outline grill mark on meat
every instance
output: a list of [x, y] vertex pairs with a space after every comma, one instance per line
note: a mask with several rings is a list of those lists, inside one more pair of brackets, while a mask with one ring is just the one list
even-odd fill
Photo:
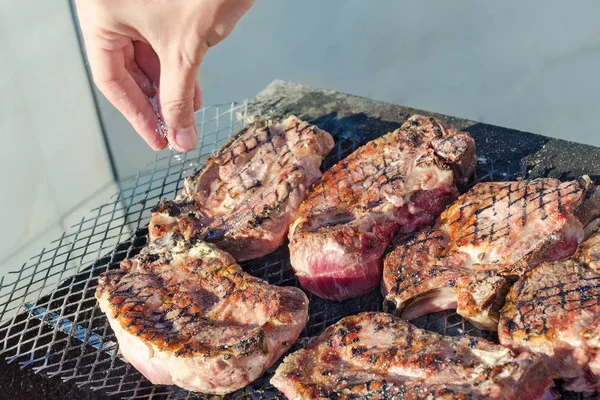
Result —
[[392, 236], [398, 231], [408, 233], [432, 221], [457, 193], [456, 183], [464, 184], [474, 170], [475, 162], [475, 143], [468, 134], [456, 131], [426, 117], [413, 116], [400, 128], [366, 144], [325, 172], [319, 183], [312, 186], [300, 208], [289, 233], [291, 262], [302, 286], [320, 297], [338, 300], [365, 294], [381, 282], [381, 258]]
[[509, 292], [506, 303], [502, 310], [499, 328], [499, 338], [501, 343], [519, 351], [529, 351], [542, 354], [552, 376], [566, 381], [565, 389], [575, 391], [596, 391], [600, 389], [600, 321], [600, 276], [594, 267], [592, 254], [600, 250], [600, 232], [595, 232], [581, 245], [577, 253], [568, 260], [544, 263], [534, 268], [518, 280]]
[[[558, 190], [547, 192], [543, 195], [557, 194], [557, 205], [560, 214], [565, 214], [562, 199], [563, 196], [568, 197], [577, 194], [578, 190], [576, 188], [570, 191], [564, 190]], [[508, 221], [513, 215], [509, 212], [507, 216], [499, 221], [503, 225], [501, 229], [506, 232], [500, 237], [506, 237], [509, 233], [510, 228]], [[508, 205], [517, 204], [515, 203], [523, 199], [522, 206], [523, 210], [527, 210], [527, 199], [528, 201], [527, 191], [528, 187], [526, 185], [525, 190], [525, 195]], [[540, 208], [547, 214], [541, 219], [546, 219], [548, 215], [546, 210], [546, 206], [553, 203], [551, 199], [545, 203], [540, 204]], [[526, 225], [527, 218], [529, 214], [525, 211], [524, 211], [521, 218], [522, 226]], [[496, 202], [502, 199], [496, 199], [495, 194], [492, 201]], [[491, 226], [495, 226], [497, 222], [492, 222]], [[492, 238], [490, 235], [490, 242], [493, 242]], [[538, 200], [538, 197], [534, 198]]]
[[[545, 318], [538, 321], [542, 323], [543, 330], [534, 330], [532, 326], [527, 321], [533, 318], [527, 318], [535, 312], [538, 319], [539, 309], [546, 313], [549, 306], [560, 306], [566, 311], [582, 311], [588, 308], [592, 308], [600, 303], [600, 276], [595, 276], [588, 278], [581, 276], [580, 268], [586, 269], [578, 264], [572, 264], [570, 270], [566, 274], [561, 276], [560, 282], [550, 286], [541, 286], [535, 290], [535, 297], [527, 300], [518, 301], [515, 306], [519, 316], [518, 318], [523, 322], [523, 329], [529, 333], [525, 336], [525, 340], [547, 331], [551, 322]], [[570, 286], [570, 289], [565, 289], [565, 286]]]
[[270, 382], [290, 399], [348, 399], [369, 398], [384, 399], [407, 398], [435, 398], [446, 395], [456, 398], [530, 399], [541, 398], [542, 394], [552, 386], [552, 380], [546, 375], [540, 357], [525, 353], [517, 357], [507, 349], [479, 338], [469, 337], [449, 337], [419, 329], [407, 322], [386, 313], [362, 313], [355, 316], [347, 317], [330, 327], [307, 347], [288, 356], [276, 371]]
[[[491, 229], [492, 225], [502, 224], [500, 230], [506, 231], [499, 237], [507, 237], [510, 233], [510, 226], [509, 220], [514, 217], [509, 208], [506, 217], [497, 222], [493, 220], [491, 223], [482, 227], [479, 216], [484, 212], [490, 209], [495, 208], [497, 203], [503, 201], [507, 198], [510, 199], [510, 194], [515, 192], [509, 188], [513, 185], [518, 186], [519, 182], [510, 182], [504, 187], [499, 187], [495, 189], [501, 192], [509, 187], [508, 195], [497, 197], [495, 192], [486, 197], [481, 200], [475, 200], [461, 206], [461, 213], [464, 208], [473, 206], [477, 207], [474, 213], [475, 217], [471, 223], [462, 228], [462, 213], [457, 220], [450, 222], [450, 228], [459, 227], [464, 231], [468, 231], [472, 230], [472, 232], [464, 235], [462, 239], [466, 240], [472, 236], [471, 244], [478, 244], [486, 242], [492, 243], [495, 238], [488, 234], [480, 234], [480, 232], [487, 232]], [[513, 201], [509, 201], [510, 206], [519, 203], [521, 211], [521, 223], [523, 227], [527, 224], [527, 220], [533, 211], [539, 211], [543, 213], [541, 220], [548, 218], [549, 214], [547, 208], [548, 205], [560, 205], [560, 214], [564, 214], [564, 208], [562, 204], [562, 197], [567, 197], [581, 193], [581, 189], [576, 181], [570, 182], [568, 186], [563, 188], [558, 187], [546, 188], [544, 180], [540, 180], [536, 183], [541, 187], [535, 188], [536, 195], [532, 199], [529, 195], [530, 185], [520, 185], [523, 189], [524, 193], [522, 197]], [[490, 204], [478, 208], [479, 204], [483, 204], [489, 200]], [[536, 208], [530, 207], [533, 203], [538, 203]], [[560, 199], [560, 203], [555, 199], [553, 195]]]
[[[582, 286], [578, 286], [572, 289], [564, 290], [565, 283], [560, 283], [554, 286], [539, 288], [535, 298], [529, 302], [522, 302], [516, 307], [523, 319], [527, 319], [527, 315], [534, 310], [530, 305], [534, 306], [557, 305], [563, 306], [568, 311], [573, 311], [582, 310], [599, 304], [600, 299], [596, 298], [592, 295], [588, 294], [600, 286], [600, 277], [594, 277], [589, 279], [583, 278], [578, 279], [581, 282], [585, 282], [588, 284]], [[576, 283], [572, 275], [562, 278], [571, 280], [566, 284], [572, 284]], [[547, 321], [544, 321], [544, 331], [548, 329], [547, 325]], [[547, 292], [553, 291], [556, 289], [555, 293], [549, 294]], [[524, 328], [529, 331], [529, 326], [525, 325]], [[589, 300], [597, 300], [594, 302], [590, 303]], [[529, 311], [524, 309], [529, 307]], [[568, 295], [572, 298], [567, 299]]]
[[562, 202], [562, 193], [563, 192], [559, 191], [557, 193], [558, 210], [561, 215], [564, 211], [564, 208]]
[[[417, 237], [416, 234], [412, 234], [411, 248], [410, 250], [420, 254], [424, 252], [429, 243], [435, 240], [443, 240], [445, 237], [442, 235], [437, 235], [421, 237]], [[403, 269], [405, 265], [405, 261], [411, 253], [407, 251], [399, 253], [399, 258], [398, 262], [401, 269]], [[395, 291], [398, 292], [400, 291], [400, 286], [403, 280], [397, 279]], [[419, 277], [417, 272], [414, 272], [412, 277], [418, 279]], [[419, 260], [415, 260], [415, 263], [419, 266], [423, 263]]]
[[496, 182], [479, 184], [460, 198], [442, 214], [435, 227], [426, 229], [417, 234], [397, 241], [385, 260], [383, 290], [386, 297], [385, 308], [412, 319], [429, 312], [452, 308], [475, 325], [495, 331], [503, 302], [511, 281], [522, 275], [530, 268], [544, 261], [564, 257], [573, 253], [583, 238], [583, 227], [575, 217], [594, 187], [588, 177], [577, 180], [563, 183], [553, 179], [545, 179], [528, 182]]
[[210, 241], [230, 253], [239, 261], [261, 257], [273, 251], [283, 243], [289, 226], [309, 186], [321, 176], [320, 163], [333, 147], [333, 138], [326, 132], [292, 116], [281, 122], [260, 120], [244, 129], [219, 151], [209, 159], [203, 167], [186, 179], [182, 194], [173, 202], [164, 201], [153, 210], [149, 236], [152, 241], [170, 232], [181, 233], [187, 240], [192, 239]]
[[[116, 335], [124, 356], [154, 384], [176, 384], [190, 390], [220, 394], [232, 392], [254, 380], [280, 357], [297, 339], [308, 319], [308, 300], [300, 289], [272, 286], [243, 272], [230, 255], [201, 242], [190, 243], [177, 234], [170, 234], [148, 245], [139, 255], [124, 261], [120, 270], [108, 271], [100, 276], [96, 296]], [[169, 256], [173, 262], [163, 263]]]
[[[221, 165], [225, 165], [231, 161], [234, 165], [236, 160], [242, 155], [248, 153], [259, 145], [270, 144], [274, 153], [276, 149], [273, 145], [270, 127], [264, 125], [264, 121], [260, 121], [256, 130], [258, 135], [264, 133], [265, 137], [264, 140], [260, 140], [260, 136], [255, 136], [248, 139], [247, 140], [256, 140], [257, 145], [250, 148], [246, 147], [246, 140], [240, 140], [239, 141], [238, 147], [234, 147], [231, 151], [231, 153], [219, 154], [216, 160], [222, 160], [223, 155], [225, 157], [225, 161], [221, 161]], [[234, 139], [237, 139], [252, 131], [253, 126], [242, 129], [241, 135], [238, 136]], [[290, 128], [293, 129], [297, 127], [296, 121], [292, 121]], [[241, 152], [238, 150], [242, 144], [244, 148]], [[242, 170], [243, 173], [249, 166], [245, 166]], [[237, 142], [236, 140], [230, 143]]]
[[[253, 219], [249, 220], [248, 223], [251, 228], [256, 228], [262, 225], [266, 221], [272, 218], [274, 212], [280, 209], [282, 205], [286, 202], [292, 189], [288, 182], [284, 182], [285, 188], [284, 194], [280, 196], [278, 192], [274, 191], [269, 192], [265, 197], [265, 193], [260, 193], [259, 198], [264, 199], [274, 195], [277, 196], [277, 200], [273, 203], [267, 204], [263, 206], [262, 210], [258, 211], [254, 209], [258, 206], [254, 205], [251, 209]], [[231, 219], [231, 215], [217, 219], [213, 224], [214, 228], [210, 228], [222, 232], [223, 236], [228, 230]], [[295, 164], [292, 168], [291, 172], [300, 171], [300, 167]], [[216, 236], [211, 236], [210, 239], [216, 238]], [[254, 187], [260, 187], [260, 181], [258, 185]], [[279, 189], [282, 186], [278, 186]]]

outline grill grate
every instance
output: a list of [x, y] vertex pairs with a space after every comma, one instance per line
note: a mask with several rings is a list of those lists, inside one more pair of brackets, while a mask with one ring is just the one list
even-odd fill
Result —
[[[21, 269], [0, 279], [0, 352], [7, 360], [50, 376], [57, 376], [100, 391], [109, 398], [140, 399], [197, 399], [206, 397], [174, 387], [154, 386], [119, 356], [118, 346], [106, 319], [97, 306], [94, 296], [98, 275], [109, 269], [118, 268], [119, 262], [138, 253], [145, 244], [151, 208], [163, 197], [172, 198], [180, 191], [184, 178], [245, 125], [249, 107], [247, 102], [202, 108], [197, 115], [201, 140], [196, 150], [186, 154], [162, 156], [141, 170], [134, 179], [122, 186], [111, 202], [99, 207], [73, 227], [71, 233], [65, 234], [23, 265]], [[376, 291], [361, 297], [339, 303], [324, 300], [310, 294], [310, 320], [294, 350], [342, 317], [364, 311], [379, 311], [382, 307], [382, 296]], [[290, 265], [287, 246], [283, 246], [264, 258], [242, 263], [244, 270], [273, 284], [299, 286]], [[496, 340], [492, 333], [477, 330], [453, 312], [443, 312], [422, 317], [415, 321], [417, 326], [452, 335], [469, 334]], [[275, 365], [260, 379], [230, 396], [234, 398], [284, 398], [268, 382], [274, 371]], [[328, 168], [374, 136], [347, 136], [334, 134], [336, 146], [324, 162], [324, 168]], [[510, 164], [494, 164], [480, 157], [475, 182], [514, 179], [518, 177], [510, 168]]]

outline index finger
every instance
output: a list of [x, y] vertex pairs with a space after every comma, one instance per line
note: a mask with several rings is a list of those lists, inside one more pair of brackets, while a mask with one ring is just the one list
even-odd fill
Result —
[[115, 50], [110, 50], [92, 45], [87, 45], [87, 53], [94, 80], [99, 89], [105, 96], [124, 116], [150, 147], [157, 151], [165, 148], [168, 143], [166, 138], [160, 134], [158, 129], [157, 116], [150, 103], [125, 66], [125, 58], [123, 49]]

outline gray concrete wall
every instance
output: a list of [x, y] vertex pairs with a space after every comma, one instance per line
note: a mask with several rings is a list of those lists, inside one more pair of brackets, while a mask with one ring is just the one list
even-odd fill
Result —
[[0, 209], [3, 227], [0, 231], [0, 277], [10, 270], [16, 270], [30, 257], [35, 255], [100, 201], [104, 190], [114, 186], [112, 174], [77, 39], [68, 1], [19, 0], [1, 2], [0, 23], [0, 146]]

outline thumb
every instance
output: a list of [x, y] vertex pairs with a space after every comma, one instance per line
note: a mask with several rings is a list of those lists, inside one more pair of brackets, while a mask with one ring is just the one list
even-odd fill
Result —
[[159, 91], [159, 102], [161, 114], [167, 129], [167, 138], [172, 147], [176, 150], [185, 152], [193, 150], [198, 142], [198, 135], [194, 115], [195, 106], [194, 101], [196, 90], [196, 75], [200, 63], [188, 63], [177, 57], [174, 61], [170, 58], [165, 60], [161, 59]]

